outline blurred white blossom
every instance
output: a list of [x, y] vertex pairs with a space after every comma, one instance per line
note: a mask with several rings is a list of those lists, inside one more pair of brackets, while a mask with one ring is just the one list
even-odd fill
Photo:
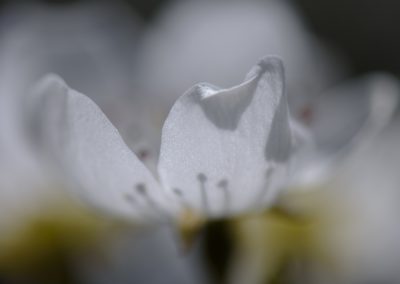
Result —
[[339, 74], [340, 60], [325, 48], [318, 39], [308, 32], [297, 10], [287, 1], [269, 1], [177, 1], [166, 7], [153, 25], [148, 30], [138, 52], [138, 85], [142, 87], [143, 94], [159, 96], [171, 105], [178, 95], [200, 80], [211, 82], [219, 86], [228, 87], [240, 81], [242, 74], [240, 70], [249, 68], [258, 58], [265, 54], [278, 55], [285, 63], [289, 101], [294, 104], [303, 104], [304, 97], [312, 97], [334, 82]]

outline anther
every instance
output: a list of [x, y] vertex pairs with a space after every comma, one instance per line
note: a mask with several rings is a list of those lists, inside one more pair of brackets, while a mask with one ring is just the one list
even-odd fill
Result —
[[200, 190], [201, 198], [203, 206], [204, 209], [207, 214], [209, 211], [209, 206], [207, 196], [206, 188], [205, 184], [207, 180], [207, 178], [205, 174], [201, 173], [200, 172], [197, 176], [198, 181], [199, 179], [200, 186]]
[[183, 196], [183, 192], [178, 188], [173, 188], [173, 192], [177, 195], [179, 196]]
[[145, 184], [141, 183], [140, 183], [136, 185], [136, 190], [142, 195], [146, 195], [146, 188]]
[[203, 183], [206, 182], [207, 178], [205, 175], [206, 174], [200, 173], [197, 175], [198, 180]]
[[150, 208], [153, 208], [163, 219], [165, 215], [164, 213], [159, 206], [148, 193], [147, 190], [146, 185], [142, 183], [138, 183], [135, 187], [137, 192], [139, 193]]

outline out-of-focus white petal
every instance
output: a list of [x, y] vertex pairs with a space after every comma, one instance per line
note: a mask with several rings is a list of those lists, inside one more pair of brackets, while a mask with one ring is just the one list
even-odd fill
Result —
[[399, 84], [396, 79], [386, 74], [377, 73], [351, 82], [323, 94], [309, 107], [305, 118], [316, 144], [314, 149], [308, 148], [302, 165], [295, 178], [295, 182], [308, 183], [321, 181], [331, 175], [332, 168], [354, 151], [358, 151], [374, 139], [390, 121], [398, 103], [398, 98], [400, 91]]
[[6, 7], [5, 14], [0, 32], [2, 53], [12, 60], [8, 67], [19, 69], [18, 80], [22, 81], [23, 86], [28, 87], [46, 74], [53, 72], [59, 74], [70, 84], [90, 96], [95, 96], [99, 99], [105, 100], [110, 96], [118, 96], [131, 94], [130, 75], [133, 64], [130, 59], [132, 50], [135, 46], [134, 41], [135, 30], [134, 15], [129, 14], [123, 6], [104, 3], [93, 3], [87, 2], [68, 5], [61, 8], [56, 5], [42, 5], [36, 4], [12, 5]]
[[139, 74], [137, 82], [148, 95], [156, 95], [168, 99], [170, 104], [185, 90], [197, 82], [199, 78], [207, 82], [215, 82], [218, 86], [227, 87], [234, 85], [242, 78], [241, 68], [249, 68], [259, 58], [265, 54], [273, 54], [282, 58], [285, 64], [289, 101], [296, 103], [304, 97], [299, 94], [309, 96], [315, 94], [325, 88], [335, 76], [337, 69], [326, 60], [328, 57], [326, 51], [306, 29], [295, 8], [287, 1], [177, 1], [166, 8], [145, 36], [138, 54]]
[[212, 217], [224, 216], [263, 206], [273, 199], [286, 173], [286, 166], [291, 154], [291, 136], [286, 97], [284, 93], [283, 68], [281, 61], [274, 57], [265, 57], [249, 73], [244, 83], [229, 89], [219, 89], [208, 84], [198, 84], [186, 92], [174, 105], [164, 125], [160, 152], [159, 171], [161, 181], [168, 191], [172, 192], [191, 208]]
[[336, 195], [336, 207], [334, 223], [324, 231], [319, 232], [326, 242], [325, 247], [330, 249], [346, 276], [354, 278], [349, 283], [364, 283], [371, 280], [376, 283], [398, 283], [400, 278], [399, 271], [400, 240], [399, 205], [400, 190], [399, 192], [400, 177], [398, 171], [400, 160], [400, 154], [398, 147], [400, 141], [399, 130], [399, 118], [382, 132], [379, 136], [349, 158], [346, 162], [336, 173], [328, 185]]
[[164, 218], [170, 210], [166, 211], [165, 207], [168, 202], [153, 176], [124, 143], [118, 132], [98, 107], [87, 97], [73, 90], [69, 89], [61, 79], [51, 75], [42, 80], [31, 99], [30, 109], [32, 116], [33, 130], [35, 130], [39, 146], [46, 147], [46, 150], [63, 171], [76, 183], [75, 191], [86, 201], [99, 208], [124, 217], [136, 218], [140, 221], [147, 218]]
[[353, 139], [362, 131], [364, 131], [361, 135], [367, 134], [366, 132], [375, 131], [372, 127], [384, 127], [392, 115], [394, 108], [396, 107], [399, 90], [397, 81], [388, 75], [384, 74], [374, 74], [342, 86], [324, 94], [319, 98], [312, 107], [313, 114], [310, 123], [310, 128], [314, 135], [318, 147], [326, 154], [330, 154], [340, 150], [352, 143]]

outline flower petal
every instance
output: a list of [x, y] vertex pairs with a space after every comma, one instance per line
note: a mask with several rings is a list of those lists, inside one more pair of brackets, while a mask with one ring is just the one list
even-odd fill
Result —
[[41, 81], [30, 101], [30, 111], [32, 120], [36, 125], [36, 140], [63, 172], [76, 184], [75, 191], [84, 199], [91, 204], [99, 208], [121, 216], [141, 220], [149, 218], [159, 219], [171, 210], [166, 208], [167, 201], [157, 182], [149, 171], [125, 144], [117, 130], [110, 122], [95, 103], [86, 96], [68, 88], [60, 78], [53, 76], [49, 76]]
[[388, 75], [377, 73], [354, 81], [325, 93], [307, 110], [307, 120], [316, 143], [315, 149], [308, 148], [307, 158], [299, 168], [295, 180], [303, 185], [318, 183], [323, 181], [332, 174], [332, 169], [354, 152], [363, 148], [373, 140], [390, 121], [398, 104], [399, 84], [396, 79]]
[[311, 130], [315, 135], [316, 142], [319, 148], [328, 154], [333, 153], [350, 144], [357, 135], [362, 131], [369, 131], [373, 127], [381, 128], [387, 123], [391, 116], [395, 107], [398, 94], [398, 89], [397, 82], [389, 76], [382, 74], [375, 74], [350, 83], [326, 93], [316, 102], [313, 120], [310, 125]]
[[264, 206], [273, 199], [286, 173], [286, 165], [289, 159], [292, 145], [287, 106], [283, 83], [283, 67], [281, 61], [274, 57], [265, 57], [249, 73], [244, 83], [229, 89], [220, 89], [208, 84], [198, 84], [186, 92], [174, 105], [164, 125], [160, 152], [159, 171], [161, 181], [168, 191], [176, 194], [190, 207], [208, 216], [217, 217], [229, 215]]

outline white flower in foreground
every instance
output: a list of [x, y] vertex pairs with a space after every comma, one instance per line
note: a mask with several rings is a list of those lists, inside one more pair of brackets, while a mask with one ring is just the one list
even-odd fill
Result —
[[222, 217], [263, 208], [273, 200], [286, 178], [293, 148], [291, 126], [284, 89], [282, 61], [273, 57], [265, 57], [251, 70], [242, 84], [229, 89], [221, 89], [208, 84], [199, 84], [191, 88], [175, 103], [164, 123], [158, 169], [158, 178], [154, 177], [126, 145], [115, 128], [97, 106], [88, 97], [68, 88], [58, 77], [50, 76], [43, 80], [30, 100], [31, 126], [37, 127], [35, 135], [39, 144], [75, 183], [76, 192], [85, 200], [97, 207], [118, 215], [138, 220], [175, 218], [188, 210], [207, 217]]

